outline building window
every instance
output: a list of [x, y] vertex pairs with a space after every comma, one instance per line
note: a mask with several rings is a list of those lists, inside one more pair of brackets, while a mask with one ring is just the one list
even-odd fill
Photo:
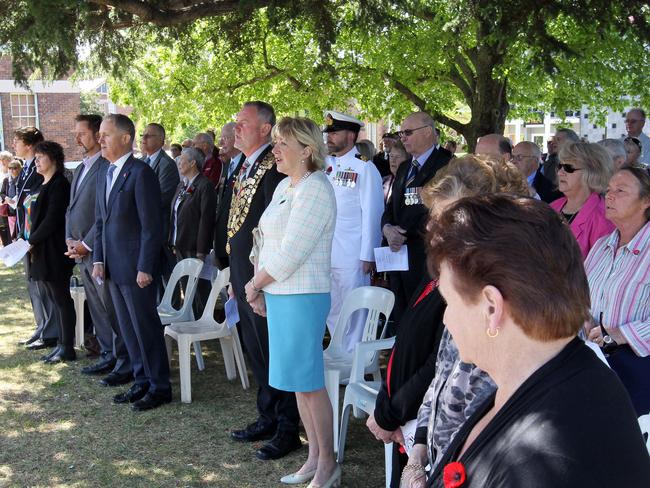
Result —
[[584, 119], [588, 119], [589, 114], [587, 113], [584, 114]]
[[617, 124], [616, 123], [612, 123], [612, 129], [616, 129], [617, 128]]
[[597, 125], [595, 123], [593, 126], [593, 129], [597, 129]]
[[108, 88], [107, 83], [104, 83], [98, 87], [96, 91], [97, 93], [104, 94], [108, 94]]
[[34, 94], [11, 94], [11, 111], [12, 119], [16, 122], [18, 127], [33, 126], [37, 126], [36, 98]]

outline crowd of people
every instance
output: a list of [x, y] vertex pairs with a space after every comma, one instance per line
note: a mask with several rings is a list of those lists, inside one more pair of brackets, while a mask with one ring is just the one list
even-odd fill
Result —
[[[135, 157], [136, 129], [126, 115], [78, 115], [74, 132], [85, 157], [71, 176], [65, 174], [63, 149], [32, 126], [15, 130], [12, 153], [0, 153], [3, 168], [0, 225], [3, 246], [20, 236], [32, 246], [23, 261], [37, 329], [24, 343], [29, 350], [53, 348], [41, 358], [48, 365], [77, 359], [73, 343], [75, 316], [68, 283], [77, 264], [100, 357], [80, 372], [100, 376], [102, 386], [132, 385], [112, 398], [138, 412], [159, 407], [172, 401], [169, 362], [157, 307], [173, 267], [184, 258], [196, 258], [230, 270], [229, 296], [237, 302], [240, 334], [257, 387], [257, 420], [230, 434], [235, 442], [267, 441], [254, 453], [261, 460], [278, 459], [301, 447], [299, 422], [304, 426], [310, 450], [301, 469], [282, 478], [282, 483], [326, 487], [339, 486], [342, 472], [333, 455], [332, 410], [324, 380], [323, 341], [327, 331], [333, 335], [344, 300], [353, 289], [371, 284], [386, 286], [395, 294], [395, 307], [385, 326], [396, 339], [374, 410], [366, 424], [377, 439], [394, 445], [392, 486], [645, 486], [650, 478], [650, 461], [635, 417], [650, 413], [650, 175], [644, 163], [650, 159], [650, 139], [642, 133], [645, 114], [640, 108], [628, 111], [628, 138], [588, 143], [569, 129], [559, 129], [543, 154], [537, 145], [526, 140], [513, 146], [503, 135], [491, 134], [479, 138], [474, 155], [455, 157], [456, 143], [442, 145], [435, 121], [423, 111], [408, 115], [395, 133], [385, 133], [379, 153], [370, 142], [357, 140], [364, 123], [348, 114], [327, 110], [323, 122], [295, 116], [277, 120], [272, 105], [252, 100], [217, 135], [209, 130], [179, 144], [167, 144], [164, 126], [149, 122], [139, 138], [139, 157]], [[376, 274], [374, 249], [381, 246], [408, 253], [408, 270]], [[352, 352], [364, 333], [365, 314], [359, 310], [345, 326], [344, 347]], [[210, 291], [210, 283], [202, 279], [193, 306], [198, 317]], [[413, 446], [406, 446], [405, 425], [415, 423]], [[608, 445], [607, 463], [598, 462], [601, 445]]]

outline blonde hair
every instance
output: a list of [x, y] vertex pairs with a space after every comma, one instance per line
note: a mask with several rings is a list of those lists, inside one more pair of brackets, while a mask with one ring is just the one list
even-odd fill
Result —
[[455, 158], [446, 166], [437, 172], [435, 177], [425, 186], [422, 192], [422, 198], [425, 205], [432, 210], [437, 201], [452, 198], [460, 198], [496, 192], [496, 178], [490, 166], [481, 158], [471, 155], [467, 155], [459, 158]]
[[576, 161], [584, 170], [581, 175], [583, 182], [591, 192], [604, 193], [607, 188], [609, 180], [614, 172], [614, 163], [612, 158], [608, 151], [599, 144], [579, 142], [569, 144], [565, 144], [560, 151], [559, 157], [561, 162], [570, 161]]
[[310, 147], [312, 151], [310, 160], [307, 164], [307, 170], [314, 171], [324, 169], [327, 152], [326, 147], [324, 143], [322, 134], [317, 124], [309, 118], [298, 117], [294, 118], [290, 117], [284, 117], [273, 127], [272, 136], [274, 139], [279, 136], [286, 138], [294, 138], [302, 147]]
[[496, 181], [496, 192], [505, 193], [522, 196], [530, 196], [530, 190], [526, 180], [520, 170], [514, 164], [505, 161], [490, 159], [489, 158], [484, 161], [492, 168]]

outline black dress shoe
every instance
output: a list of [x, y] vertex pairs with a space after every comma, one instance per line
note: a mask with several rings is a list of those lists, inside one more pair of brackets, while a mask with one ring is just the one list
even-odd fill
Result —
[[293, 451], [299, 449], [302, 445], [298, 433], [289, 433], [278, 431], [278, 433], [268, 442], [256, 451], [256, 458], [263, 460], [272, 460], [281, 458]]
[[77, 359], [76, 352], [72, 346], [67, 347], [61, 346], [57, 351], [55, 355], [44, 361], [47, 364], [54, 364], [62, 362], [73, 361]]
[[58, 341], [55, 339], [49, 339], [41, 340], [43, 339], [38, 339], [26, 346], [26, 349], [31, 350], [38, 350], [56, 346]]
[[54, 348], [50, 351], [50, 352], [40, 357], [40, 360], [44, 362], [50, 359], [54, 356], [60, 351], [60, 347], [58, 346]]
[[118, 394], [113, 397], [113, 402], [117, 404], [133, 403], [143, 398], [147, 394], [149, 387], [148, 383], [143, 384], [139, 384], [135, 383], [137, 384], [132, 385], [130, 389], [125, 392]]
[[36, 334], [32, 336], [29, 339], [20, 341], [19, 344], [20, 345], [24, 345], [26, 346], [31, 344], [40, 338], [38, 334]]
[[133, 381], [133, 375], [130, 373], [119, 373], [111, 372], [105, 377], [98, 381], [103, 386], [112, 387], [127, 384]]
[[131, 407], [134, 411], [143, 411], [150, 410], [171, 402], [172, 398], [171, 390], [164, 392], [149, 392], [141, 399], [133, 403]]
[[252, 442], [271, 439], [275, 434], [276, 430], [276, 426], [272, 424], [264, 425], [257, 421], [248, 425], [245, 429], [232, 431], [231, 434], [231, 438], [236, 441], [243, 442]]
[[97, 375], [106, 373], [112, 371], [115, 365], [116, 361], [113, 359], [109, 359], [107, 360], [103, 360], [91, 365], [85, 367], [81, 369], [81, 374], [92, 375]]

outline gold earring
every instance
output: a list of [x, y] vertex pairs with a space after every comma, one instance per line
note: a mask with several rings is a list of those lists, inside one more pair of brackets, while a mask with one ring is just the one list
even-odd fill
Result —
[[495, 333], [491, 333], [491, 329], [489, 327], [487, 328], [486, 329], [486, 333], [489, 338], [496, 338], [499, 334], [499, 328], [495, 329]]

